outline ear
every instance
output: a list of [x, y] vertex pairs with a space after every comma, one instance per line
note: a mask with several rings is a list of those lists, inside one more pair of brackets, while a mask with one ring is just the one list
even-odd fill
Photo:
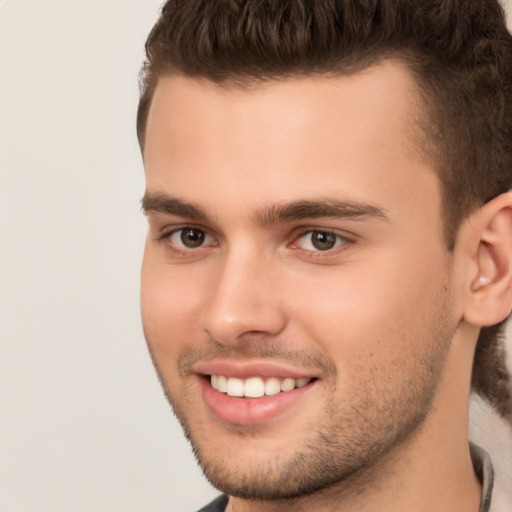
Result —
[[488, 326], [496, 324], [507, 318], [512, 309], [512, 193], [505, 193], [488, 202], [470, 217], [462, 229], [463, 245], [465, 253], [471, 264], [467, 266], [468, 271], [465, 281], [465, 292], [467, 299], [465, 303], [464, 318], [468, 323], [479, 326]]

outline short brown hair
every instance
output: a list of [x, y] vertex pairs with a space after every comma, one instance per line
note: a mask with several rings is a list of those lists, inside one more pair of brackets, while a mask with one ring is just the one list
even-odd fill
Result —
[[[386, 59], [394, 59], [405, 64], [416, 79], [425, 113], [423, 154], [433, 162], [441, 183], [445, 237], [449, 250], [453, 249], [459, 224], [475, 209], [512, 187], [512, 38], [507, 29], [503, 10], [497, 0], [167, 0], [146, 43], [146, 60], [141, 73], [141, 95], [137, 118], [137, 130], [140, 146], [144, 148], [146, 124], [152, 97], [160, 76], [178, 74], [205, 79], [221, 84], [243, 86], [275, 79], [313, 75], [351, 74]], [[501, 407], [504, 415], [512, 415], [508, 383], [508, 376], [502, 358], [486, 358], [489, 351], [498, 355], [500, 326], [482, 329], [474, 365], [473, 386]], [[499, 386], [489, 385], [488, 374], [502, 375]], [[495, 365], [498, 359], [501, 363], [500, 372], [484, 363], [490, 361]]]

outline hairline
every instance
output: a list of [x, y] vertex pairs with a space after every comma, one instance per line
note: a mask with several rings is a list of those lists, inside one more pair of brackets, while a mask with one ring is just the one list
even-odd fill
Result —
[[[412, 86], [409, 97], [414, 115], [409, 121], [408, 130], [409, 146], [414, 153], [431, 167], [437, 178], [440, 187], [441, 201], [440, 213], [445, 244], [450, 253], [454, 249], [457, 232], [464, 219], [453, 219], [448, 209], [447, 182], [442, 178], [443, 173], [449, 172], [450, 160], [440, 142], [435, 140], [431, 124], [443, 123], [441, 114], [436, 111], [437, 98], [433, 98], [434, 91], [414, 65], [418, 58], [415, 52], [403, 48], [396, 50], [384, 50], [357, 63], [341, 64], [338, 69], [316, 70], [303, 70], [299, 69], [286, 73], [269, 73], [257, 76], [251, 73], [232, 73], [221, 79], [209, 76], [203, 73], [190, 73], [171, 65], [161, 70], [155, 70], [148, 74], [146, 68], [142, 68], [140, 80], [142, 93], [137, 114], [137, 134], [143, 160], [148, 120], [155, 91], [161, 79], [176, 77], [184, 77], [215, 86], [221, 89], [250, 90], [275, 82], [295, 79], [336, 78], [355, 76], [387, 61], [400, 65], [410, 76]], [[147, 81], [148, 75], [152, 80]]]

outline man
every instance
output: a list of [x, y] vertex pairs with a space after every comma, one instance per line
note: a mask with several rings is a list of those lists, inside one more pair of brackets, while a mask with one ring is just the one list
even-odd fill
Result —
[[489, 511], [492, 497], [493, 465], [486, 452], [468, 442], [468, 404], [471, 384], [507, 418], [511, 415], [510, 389], [497, 335], [512, 306], [512, 100], [512, 38], [506, 30], [503, 13], [496, 0], [315, 0], [169, 0], [149, 37], [137, 126], [148, 182], [142, 206], [150, 224], [142, 271], [142, 317], [148, 345], [163, 387], [207, 477], [224, 495], [203, 510], [254, 511]]

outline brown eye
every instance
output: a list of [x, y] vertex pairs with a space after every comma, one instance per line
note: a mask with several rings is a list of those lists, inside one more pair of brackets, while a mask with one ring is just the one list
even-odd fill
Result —
[[294, 244], [295, 246], [305, 250], [318, 252], [324, 251], [328, 251], [344, 244], [347, 243], [347, 239], [340, 235], [329, 231], [311, 230], [299, 237]]
[[337, 240], [337, 236], [332, 233], [325, 232], [319, 231], [313, 231], [311, 234], [311, 242], [313, 246], [317, 249], [321, 251], [328, 250], [334, 248], [336, 245]]
[[180, 230], [180, 239], [183, 245], [188, 248], [195, 248], [199, 247], [204, 243], [205, 239], [205, 232], [199, 229], [193, 228], [187, 228]]

